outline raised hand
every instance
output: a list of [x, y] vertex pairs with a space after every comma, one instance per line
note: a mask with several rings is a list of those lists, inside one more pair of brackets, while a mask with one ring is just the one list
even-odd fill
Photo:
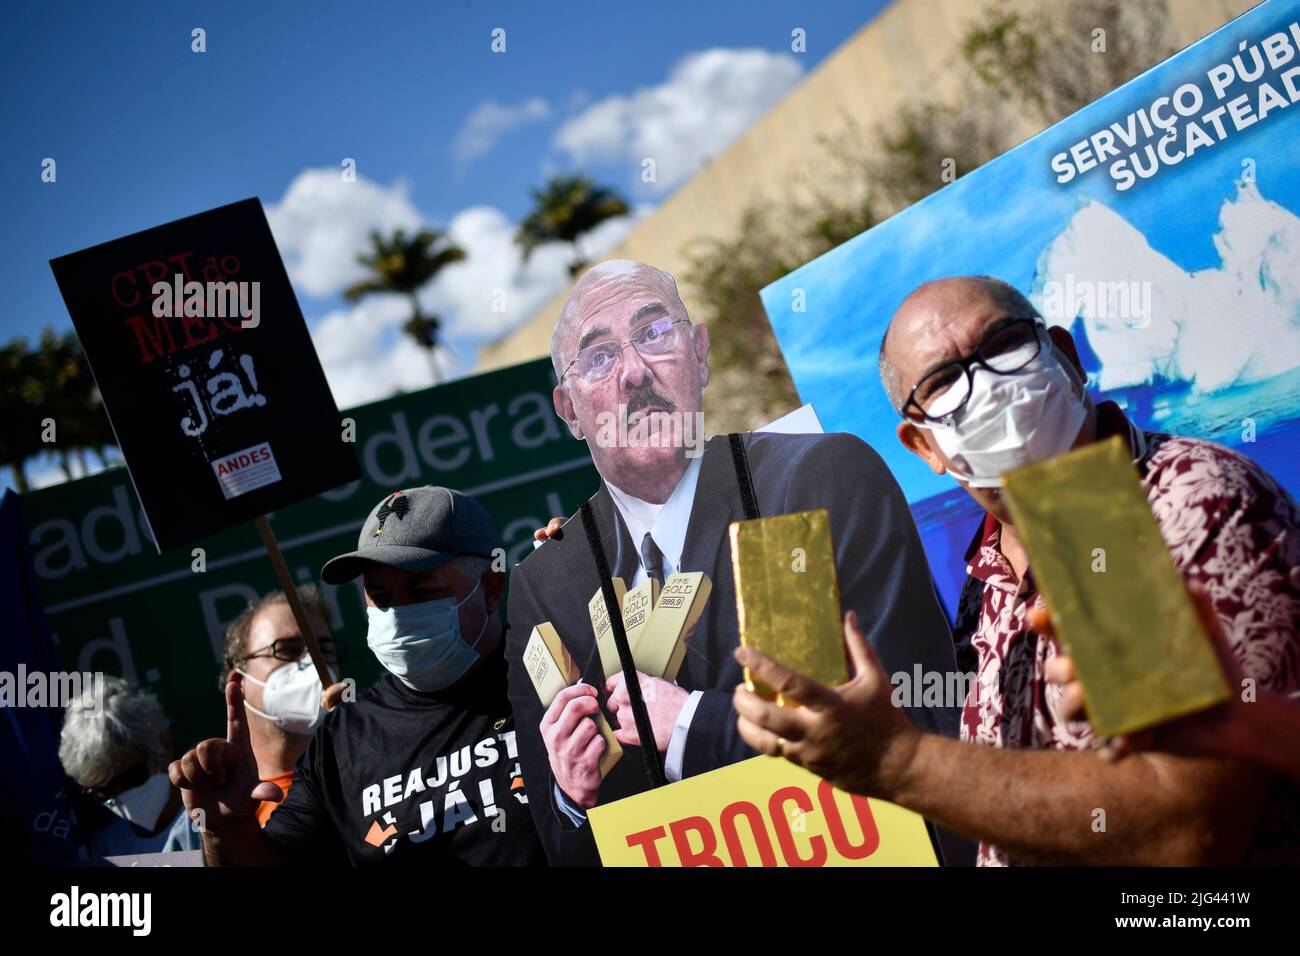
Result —
[[792, 670], [752, 648], [738, 647], [734, 656], [749, 669], [753, 679], [777, 690], [791, 705], [779, 706], [739, 684], [733, 698], [740, 736], [754, 749], [771, 756], [782, 756], [850, 792], [887, 798], [904, 776], [921, 736], [903, 711], [892, 703], [890, 679], [858, 625], [856, 613], [851, 610], [844, 618], [844, 632], [854, 675], [844, 684], [830, 688]]
[[216, 831], [232, 824], [253, 820], [259, 804], [265, 800], [279, 802], [284, 794], [276, 784], [261, 781], [251, 746], [245, 714], [241, 675], [233, 672], [226, 686], [227, 730], [226, 737], [203, 740], [168, 767], [170, 781], [181, 790], [186, 813], [193, 821], [196, 810], [203, 812], [200, 821], [205, 829]]

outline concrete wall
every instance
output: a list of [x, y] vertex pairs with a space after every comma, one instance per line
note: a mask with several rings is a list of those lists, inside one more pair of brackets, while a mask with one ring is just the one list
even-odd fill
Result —
[[[602, 258], [630, 258], [652, 263], [678, 276], [688, 311], [694, 310], [690, 290], [681, 280], [686, 266], [683, 250], [693, 239], [732, 236], [745, 207], [762, 195], [781, 195], [815, 172], [812, 166], [820, 154], [817, 137], [843, 130], [849, 120], [868, 129], [892, 116], [904, 101], [922, 95], [958, 102], [957, 72], [949, 65], [958, 40], [985, 4], [980, 0], [897, 0], [850, 38], [723, 153], [673, 193], [618, 246]], [[478, 370], [488, 370], [548, 354], [551, 329], [567, 294], [567, 288], [515, 331], [480, 351]], [[1256, 4], [1254, 0], [1169, 0], [1172, 34], [1180, 47], [1195, 41]], [[1070, 0], [1015, 0], [1011, 7], [1062, 6]], [[1038, 130], [1026, 123], [1023, 132], [1025, 139]]]

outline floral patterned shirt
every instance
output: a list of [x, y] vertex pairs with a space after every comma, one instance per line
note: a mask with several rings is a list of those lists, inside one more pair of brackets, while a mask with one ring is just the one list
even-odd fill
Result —
[[[1211, 442], [1137, 430], [1113, 402], [1098, 405], [1099, 437], [1126, 433], [1152, 510], [1176, 566], [1187, 579], [1205, 588], [1229, 636], [1244, 675], [1255, 679], [1260, 688], [1286, 694], [1300, 689], [1300, 513], [1294, 500], [1264, 471], [1242, 455]], [[1000, 549], [1001, 524], [989, 514], [967, 557], [967, 574], [983, 582], [979, 621], [970, 641], [978, 656], [978, 670], [963, 709], [960, 737], [984, 745], [1033, 749], [1081, 750], [1096, 746], [1089, 724], [1064, 720], [1060, 710], [1063, 688], [1045, 682], [1044, 664], [1060, 652], [1055, 641], [1029, 630], [1025, 619], [1030, 608], [1044, 603], [1029, 571], [1020, 581]], [[1300, 858], [1300, 789], [1275, 780], [1250, 853], [1251, 862], [1295, 861]], [[1006, 865], [1012, 862], [996, 846], [981, 844], [978, 865]]]

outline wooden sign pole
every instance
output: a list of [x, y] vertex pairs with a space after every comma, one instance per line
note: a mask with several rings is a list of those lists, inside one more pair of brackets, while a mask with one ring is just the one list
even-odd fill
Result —
[[298, 594], [294, 583], [267, 518], [263, 515], [256, 518], [255, 522], [276, 572], [280, 587], [287, 599], [301, 634], [307, 646], [312, 660], [324, 688], [328, 688], [336, 680], [329, 672], [321, 650]]

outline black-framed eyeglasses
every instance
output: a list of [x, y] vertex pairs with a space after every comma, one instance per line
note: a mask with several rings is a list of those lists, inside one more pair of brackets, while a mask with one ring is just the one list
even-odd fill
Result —
[[[285, 662], [300, 661], [307, 652], [306, 641], [301, 636], [280, 638], [237, 659], [238, 664], [255, 658], [270, 657]], [[341, 665], [346, 662], [348, 645], [329, 638], [319, 638], [318, 643], [324, 656]]]
[[607, 378], [618, 364], [624, 346], [631, 344], [643, 358], [655, 358], [663, 356], [672, 351], [679, 338], [675, 327], [680, 324], [691, 325], [688, 319], [663, 316], [638, 327], [625, 340], [603, 342], [581, 349], [559, 377], [562, 384], [568, 373], [576, 367], [578, 376], [585, 381], [594, 383]]
[[973, 383], [973, 374], [976, 367], [1001, 375], [1011, 374], [1021, 371], [1040, 354], [1046, 327], [1040, 317], [1010, 317], [995, 324], [982, 338], [969, 356], [942, 365], [926, 374], [912, 389], [901, 410], [904, 417], [912, 421], [949, 424], [970, 399]]

